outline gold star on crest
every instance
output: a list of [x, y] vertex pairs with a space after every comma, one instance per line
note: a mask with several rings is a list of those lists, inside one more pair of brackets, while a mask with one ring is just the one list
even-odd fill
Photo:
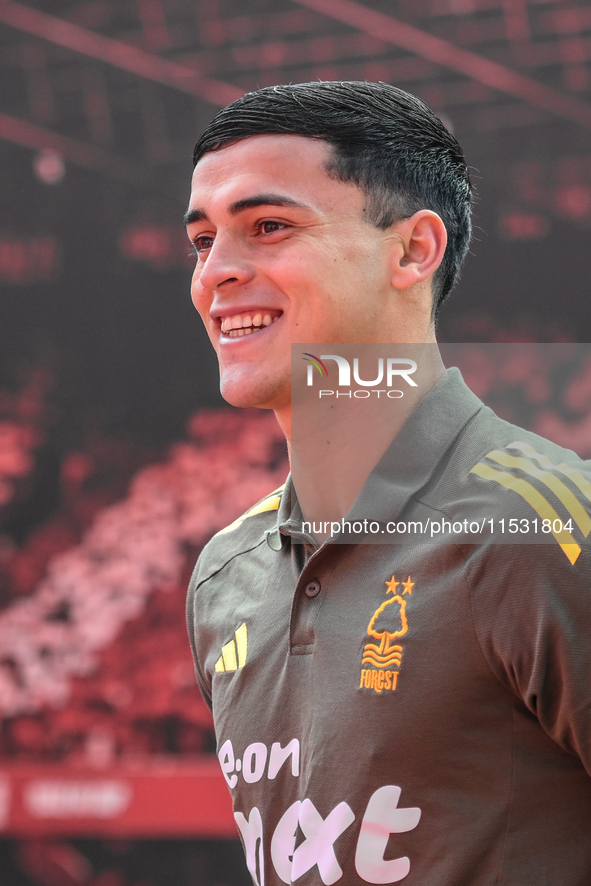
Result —
[[409, 576], [406, 582], [402, 582], [403, 587], [403, 589], [404, 587], [403, 594], [407, 594], [412, 595], [412, 587], [413, 589], [415, 583], [411, 581], [411, 577]]
[[396, 587], [401, 583], [396, 580], [394, 575], [392, 575], [391, 580], [385, 582], [388, 588], [387, 593], [391, 593], [396, 594]]

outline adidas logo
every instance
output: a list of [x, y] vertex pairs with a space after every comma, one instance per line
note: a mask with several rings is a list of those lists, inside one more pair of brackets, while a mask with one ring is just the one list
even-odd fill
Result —
[[244, 666], [247, 656], [247, 626], [244, 622], [236, 631], [233, 639], [223, 646], [221, 651], [222, 653], [215, 665], [215, 672], [219, 673], [232, 672], [240, 669]]

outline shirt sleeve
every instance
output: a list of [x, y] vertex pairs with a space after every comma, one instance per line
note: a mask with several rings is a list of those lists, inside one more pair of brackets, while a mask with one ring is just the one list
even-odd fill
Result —
[[578, 755], [587, 771], [591, 775], [591, 551], [587, 542], [573, 565], [557, 543], [529, 545], [491, 545], [475, 549], [468, 559], [466, 576], [469, 585], [475, 629], [483, 652], [493, 672], [527, 707], [550, 737], [566, 751]]
[[206, 678], [204, 670], [199, 660], [197, 637], [196, 633], [198, 625], [196, 614], [198, 603], [199, 573], [200, 560], [198, 560], [191, 578], [188, 590], [186, 606], [186, 613], [188, 634], [192, 652], [196, 677], [199, 688], [206, 703], [211, 710], [212, 704], [211, 686], [209, 682]]

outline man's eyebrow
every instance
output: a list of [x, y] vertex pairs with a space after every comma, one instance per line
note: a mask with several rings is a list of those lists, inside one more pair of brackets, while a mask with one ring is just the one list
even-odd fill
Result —
[[310, 210], [312, 207], [297, 201], [292, 198], [278, 194], [266, 193], [262, 193], [232, 203], [229, 207], [229, 214], [236, 215], [243, 211], [261, 206], [293, 207]]
[[184, 218], [184, 222], [185, 228], [191, 224], [200, 221], [207, 221], [208, 219], [206, 212], [202, 209], [189, 209], [185, 214]]
[[[228, 208], [229, 214], [234, 216], [244, 211], [262, 206], [290, 207], [310, 210], [313, 208], [284, 195], [268, 193], [262, 193], [232, 203]], [[186, 227], [193, 223], [209, 220], [207, 214], [204, 209], [198, 208], [187, 211], [184, 217], [184, 223]]]

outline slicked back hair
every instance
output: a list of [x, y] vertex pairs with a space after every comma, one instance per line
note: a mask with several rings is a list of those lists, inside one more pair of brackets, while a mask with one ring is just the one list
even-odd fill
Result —
[[461, 146], [431, 109], [415, 96], [388, 84], [359, 81], [343, 81], [271, 86], [248, 93], [220, 111], [208, 125], [195, 146], [194, 165], [206, 154], [252, 136], [282, 134], [297, 135], [326, 141], [334, 149], [325, 171], [334, 179], [357, 185], [367, 196], [369, 221], [382, 230], [422, 209], [430, 209], [441, 217], [447, 230], [448, 242], [444, 257], [434, 276], [434, 316], [458, 279], [461, 265], [468, 251], [471, 234], [471, 184]]

